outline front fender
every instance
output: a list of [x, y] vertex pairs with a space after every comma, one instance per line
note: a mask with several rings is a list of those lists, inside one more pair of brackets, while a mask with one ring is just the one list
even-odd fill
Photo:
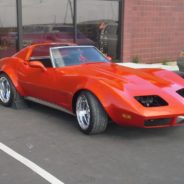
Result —
[[85, 90], [89, 91], [95, 95], [98, 99], [111, 119], [116, 122], [120, 122], [120, 121], [122, 117], [123, 113], [128, 114], [135, 114], [139, 114], [139, 112], [133, 104], [132, 100], [126, 92], [125, 92], [123, 84], [119, 84], [119, 86], [112, 82], [114, 81], [96, 80], [90, 79], [83, 88]]

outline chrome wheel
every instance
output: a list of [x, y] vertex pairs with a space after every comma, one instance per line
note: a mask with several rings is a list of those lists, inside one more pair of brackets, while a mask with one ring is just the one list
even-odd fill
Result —
[[11, 95], [11, 87], [9, 82], [7, 78], [5, 77], [1, 77], [0, 80], [0, 100], [4, 103], [8, 103], [10, 101]]
[[87, 98], [83, 95], [82, 95], [78, 97], [76, 105], [76, 112], [77, 118], [79, 125], [81, 128], [81, 129], [85, 130], [89, 128], [91, 116], [90, 115], [90, 109]]

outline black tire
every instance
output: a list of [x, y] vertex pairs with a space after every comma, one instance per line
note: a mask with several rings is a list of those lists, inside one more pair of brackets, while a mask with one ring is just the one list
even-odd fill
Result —
[[[104, 132], [106, 130], [108, 122], [108, 117], [104, 109], [99, 101], [94, 95], [89, 92], [85, 91], [84, 91], [79, 94], [77, 99], [76, 102], [76, 112], [78, 124], [81, 131], [86, 134], [96, 134]], [[80, 122], [77, 111], [77, 107], [81, 98], [82, 98], [86, 99], [90, 110], [89, 115], [90, 113], [89, 124], [86, 128], [85, 126], [85, 128], [81, 126], [79, 120]]]
[[[1, 75], [0, 73], [0, 82], [2, 79], [6, 80], [7, 83], [10, 87], [10, 96], [7, 101], [3, 101], [1, 97], [1, 94], [0, 95], [0, 104], [2, 104], [4, 106], [8, 107], [12, 106], [16, 108], [18, 108], [19, 104], [22, 104], [20, 103], [24, 104], [24, 100], [23, 99], [20, 95], [16, 90], [12, 82], [6, 74], [2, 73]], [[1, 93], [1, 90], [0, 92]]]

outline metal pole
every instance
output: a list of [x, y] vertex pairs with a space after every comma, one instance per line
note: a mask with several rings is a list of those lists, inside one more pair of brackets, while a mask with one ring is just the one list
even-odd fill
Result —
[[17, 16], [17, 41], [16, 39], [17, 46], [17, 50], [23, 49], [22, 48], [22, 44], [23, 46], [22, 41], [23, 37], [22, 34], [23, 36], [22, 21], [22, 0], [16, 0], [16, 4]]
[[119, 3], [119, 29], [118, 34], [119, 32], [119, 36], [118, 49], [119, 47], [118, 52], [118, 57], [119, 57], [121, 62], [123, 62], [123, 55], [124, 39], [124, 14], [125, 0], [120, 0]]
[[77, 43], [77, 0], [74, 0], [74, 8], [73, 19], [74, 33], [74, 43]]

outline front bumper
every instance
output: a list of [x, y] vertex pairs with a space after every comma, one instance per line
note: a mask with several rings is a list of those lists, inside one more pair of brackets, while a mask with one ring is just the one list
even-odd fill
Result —
[[177, 116], [179, 117], [163, 118], [153, 119], [145, 120], [144, 123], [144, 128], [155, 128], [164, 127], [175, 126], [179, 126], [184, 124], [184, 116]]
[[158, 128], [174, 126], [179, 126], [184, 125], [184, 112], [183, 110], [177, 113], [171, 113], [167, 111], [160, 111], [151, 115], [150, 114], [146, 116], [145, 115], [141, 115], [135, 114], [131, 112], [126, 111], [122, 111], [122, 110], [117, 108], [115, 112], [114, 110], [112, 114], [111, 112], [111, 119], [116, 123], [122, 126], [127, 126], [145, 128]]

